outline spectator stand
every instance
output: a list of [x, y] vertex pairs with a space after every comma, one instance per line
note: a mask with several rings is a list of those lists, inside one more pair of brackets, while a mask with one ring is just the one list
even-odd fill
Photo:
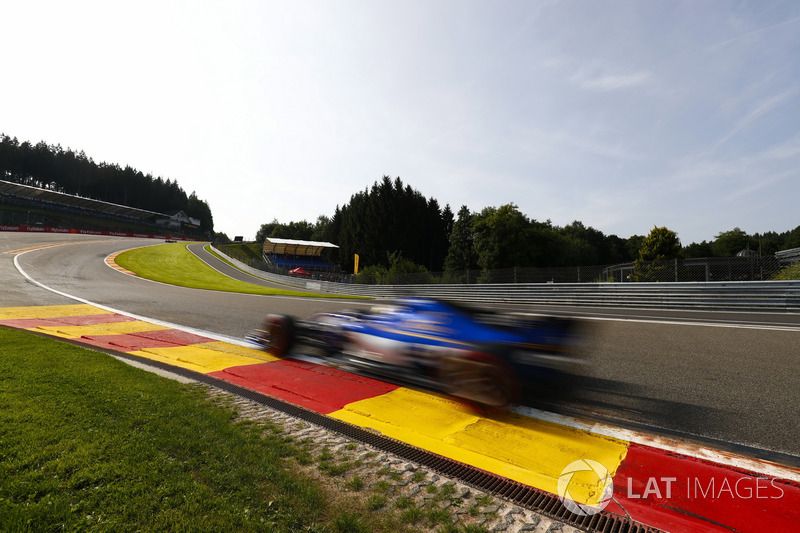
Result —
[[311, 274], [314, 279], [323, 279], [336, 269], [321, 256], [326, 249], [338, 248], [338, 246], [327, 242], [305, 241], [270, 237], [265, 239], [262, 255], [267, 264], [275, 268], [288, 271], [301, 268]]
[[[7, 224], [51, 225], [55, 227], [75, 227], [77, 219], [70, 216], [85, 217], [110, 221], [104, 225], [113, 226], [115, 222], [119, 222], [152, 228], [159, 232], [176, 232], [191, 235], [200, 235], [200, 220], [189, 217], [181, 211], [173, 215], [165, 214], [60, 192], [55, 190], [41, 188], [23, 184], [0, 180], [0, 222]], [[30, 220], [31, 216], [23, 212], [24, 218], [20, 218], [19, 211], [4, 212], [3, 205], [11, 207], [41, 209], [53, 214], [37, 215], [43, 220]], [[97, 229], [79, 227], [76, 229]]]

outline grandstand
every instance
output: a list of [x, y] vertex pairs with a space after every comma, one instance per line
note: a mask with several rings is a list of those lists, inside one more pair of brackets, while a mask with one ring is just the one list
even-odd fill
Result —
[[[60, 192], [8, 181], [0, 180], [0, 222], [5, 224], [26, 223], [30, 217], [20, 219], [15, 212], [31, 209], [43, 210], [35, 219], [37, 224], [56, 227], [95, 226], [99, 225], [115, 228], [121, 223], [151, 228], [156, 230], [196, 234], [200, 233], [200, 220], [189, 217], [181, 211], [173, 215], [165, 214]], [[2, 207], [6, 206], [7, 214]]]
[[333, 271], [334, 267], [322, 258], [322, 251], [339, 247], [327, 242], [306, 241], [276, 238], [266, 238], [263, 247], [262, 257], [270, 266], [289, 269], [302, 268], [311, 273]]

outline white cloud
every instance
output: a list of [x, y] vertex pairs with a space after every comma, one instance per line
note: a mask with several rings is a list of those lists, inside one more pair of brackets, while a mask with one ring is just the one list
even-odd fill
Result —
[[735, 124], [733, 128], [726, 133], [712, 148], [704, 154], [707, 155], [716, 150], [741, 131], [749, 127], [761, 117], [771, 112], [785, 102], [789, 100], [797, 94], [797, 90], [794, 87], [781, 93], [767, 98], [757, 103], [755, 107]]
[[627, 89], [651, 84], [653, 81], [653, 77], [651, 73], [647, 71], [639, 71], [626, 74], [597, 74], [593, 75], [585, 72], [579, 72], [572, 76], [571, 80], [576, 83], [584, 89], [600, 91], [610, 91]]

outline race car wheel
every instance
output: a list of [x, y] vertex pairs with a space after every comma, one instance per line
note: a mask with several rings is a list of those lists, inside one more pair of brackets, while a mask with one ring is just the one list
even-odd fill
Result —
[[492, 355], [484, 353], [469, 353], [445, 358], [442, 362], [440, 373], [446, 392], [454, 396], [470, 400], [484, 406], [495, 408], [504, 408], [518, 400], [518, 389], [516, 381], [505, 363], [500, 359]]
[[276, 356], [283, 356], [292, 348], [295, 338], [295, 326], [293, 318], [289, 316], [275, 315], [266, 318], [259, 334], [259, 344], [269, 353]]

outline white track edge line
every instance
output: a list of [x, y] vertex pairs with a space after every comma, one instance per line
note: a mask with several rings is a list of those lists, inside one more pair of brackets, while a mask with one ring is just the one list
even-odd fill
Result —
[[246, 347], [252, 347], [252, 345], [242, 340], [227, 336], [181, 325], [132, 313], [101, 304], [73, 295], [64, 292], [48, 286], [32, 278], [21, 266], [17, 258], [29, 252], [23, 252], [14, 256], [14, 264], [18, 271], [30, 282], [39, 287], [64, 297], [108, 311], [139, 320], [205, 337]]

